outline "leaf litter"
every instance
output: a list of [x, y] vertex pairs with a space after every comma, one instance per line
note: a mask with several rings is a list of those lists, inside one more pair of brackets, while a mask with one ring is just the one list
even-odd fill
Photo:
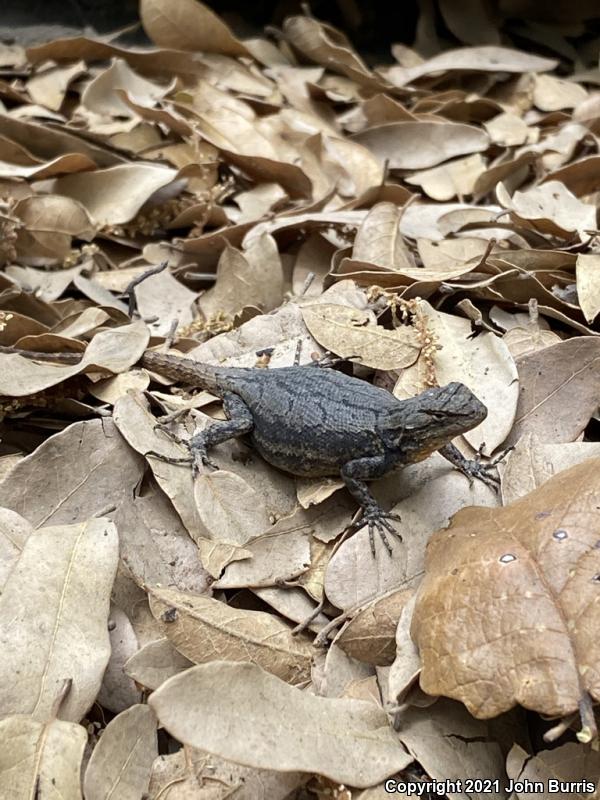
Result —
[[[150, 45], [132, 47], [115, 39], [73, 36], [28, 47], [0, 46], [0, 577], [1, 587], [0, 794], [81, 797], [217, 798], [383, 798], [383, 782], [490, 778], [496, 797], [508, 797], [508, 781], [599, 782], [600, 766], [594, 704], [600, 702], [598, 527], [600, 241], [598, 237], [598, 39], [585, 30], [586, 3], [572, 2], [570, 24], [549, 8], [545, 25], [528, 18], [525, 2], [491, 14], [487, 4], [422, 3], [414, 47], [396, 43], [381, 64], [360, 56], [345, 33], [305, 12], [253, 38], [244, 38], [199, 0], [140, 0], [139, 15]], [[163, 460], [187, 456], [186, 448], [155, 425], [161, 419], [183, 440], [223, 417], [222, 405], [206, 391], [179, 386], [137, 365], [147, 346], [217, 364], [274, 369], [327, 356], [347, 359], [343, 368], [405, 399], [452, 380], [464, 383], [488, 406], [488, 419], [454, 443], [466, 456], [486, 459], [515, 448], [499, 465], [500, 492], [467, 481], [437, 455], [372, 483], [377, 500], [400, 515], [404, 541], [372, 558], [365, 530], [348, 536], [356, 507], [339, 480], [293, 479], [266, 464], [240, 440], [215, 447], [216, 473]], [[127, 312], [132, 291], [139, 314]], [[447, 786], [448, 798], [468, 796]]]

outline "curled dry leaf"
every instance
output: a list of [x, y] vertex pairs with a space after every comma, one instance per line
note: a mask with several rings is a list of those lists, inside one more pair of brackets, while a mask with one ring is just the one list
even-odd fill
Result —
[[[3, 715], [26, 713], [41, 721], [46, 720], [66, 678], [73, 682], [59, 710], [60, 718], [79, 721], [95, 700], [110, 653], [107, 625], [110, 593], [117, 568], [118, 538], [115, 526], [106, 519], [98, 518], [77, 525], [43, 528], [30, 536], [6, 583], [0, 599], [0, 641], [2, 645], [0, 703]], [[14, 681], [14, 674], [19, 674], [18, 683]]]
[[80, 772], [83, 755], [87, 740], [87, 731], [81, 725], [54, 719], [47, 721], [37, 721], [24, 713], [0, 720], [0, 747], [2, 754], [0, 765], [0, 795], [7, 798], [21, 798], [42, 797], [81, 800]]
[[454, 160], [433, 168], [415, 173], [406, 179], [409, 184], [420, 186], [427, 195], [436, 201], [447, 201], [457, 196], [460, 200], [466, 195], [473, 194], [479, 177], [485, 172], [486, 164], [484, 160], [479, 154]]
[[133, 101], [142, 105], [153, 105], [165, 96], [169, 90], [169, 86], [161, 86], [139, 75], [129, 67], [126, 60], [115, 58], [109, 68], [98, 74], [85, 88], [81, 96], [81, 105], [94, 115], [104, 115], [110, 117], [133, 117], [134, 113], [129, 105], [123, 102], [116, 90], [125, 90]]
[[[355, 787], [371, 786], [407, 766], [412, 760], [397, 740], [390, 728], [385, 713], [370, 702], [314, 696], [289, 685], [252, 664], [235, 664], [221, 661], [198, 666], [170, 679], [151, 695], [149, 703], [156, 713], [161, 724], [179, 741], [248, 766], [264, 769], [313, 772]], [[229, 734], [235, 728], [236, 736]]]
[[152, 588], [150, 592], [150, 607], [162, 630], [179, 652], [196, 664], [222, 660], [248, 662], [259, 665], [268, 672], [293, 685], [305, 683], [310, 677], [310, 669], [313, 652], [310, 640], [305, 634], [292, 636], [290, 627], [273, 615], [263, 612], [233, 608], [218, 600], [168, 589]]
[[[455, 516], [449, 530], [438, 532], [429, 543], [424, 580], [419, 590], [412, 625], [412, 634], [418, 646], [422, 662], [421, 687], [430, 694], [451, 696], [463, 702], [474, 716], [481, 718], [493, 717], [519, 704], [549, 716], [565, 716], [577, 711], [586, 694], [597, 700], [600, 696], [597, 602], [600, 566], [596, 517], [600, 500], [599, 459], [591, 459], [547, 481], [543, 486], [507, 507], [495, 509], [464, 509]], [[473, 614], [486, 623], [482, 626], [475, 621]]]
[[408, 366], [415, 363], [421, 348], [417, 331], [409, 327], [400, 327], [393, 331], [376, 324], [373, 313], [341, 305], [320, 303], [302, 307], [303, 318], [312, 336], [326, 349], [342, 357], [357, 356], [359, 363], [375, 368], [389, 370]]
[[534, 79], [533, 100], [535, 105], [542, 111], [555, 111], [575, 107], [587, 99], [587, 92], [584, 87], [572, 81], [561, 79], [551, 75], [536, 75]]
[[43, 264], [66, 258], [71, 248], [73, 237], [90, 241], [97, 231], [83, 205], [74, 199], [53, 195], [30, 197], [20, 201], [15, 207], [14, 212], [24, 226], [19, 229], [16, 244], [18, 254], [27, 263]]
[[374, 153], [382, 162], [387, 161], [391, 169], [423, 169], [435, 166], [450, 158], [483, 151], [488, 148], [490, 141], [486, 132], [476, 127], [460, 123], [419, 121], [390, 123], [369, 128], [353, 136], [354, 140], [362, 144]]
[[145, 705], [138, 704], [132, 706], [115, 717], [108, 723], [91, 755], [85, 774], [83, 785], [86, 800], [108, 800], [113, 797], [142, 797], [148, 788], [152, 764], [158, 754], [157, 745], [156, 719], [151, 709]]

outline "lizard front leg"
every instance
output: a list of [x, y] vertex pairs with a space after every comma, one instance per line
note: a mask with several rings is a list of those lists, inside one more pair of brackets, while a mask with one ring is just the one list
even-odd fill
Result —
[[[495, 475], [490, 474], [490, 470], [494, 468], [507, 454], [511, 448], [503, 452], [496, 458], [487, 464], [481, 464], [479, 451], [475, 459], [467, 459], [456, 446], [450, 443], [439, 449], [439, 453], [445, 458], [467, 477], [472, 485], [474, 477], [478, 479], [497, 492], [500, 481]], [[482, 444], [480, 451], [484, 446]]]
[[399, 515], [392, 514], [383, 510], [370, 492], [365, 481], [382, 476], [389, 471], [390, 465], [384, 455], [354, 459], [348, 462], [341, 468], [341, 475], [347, 488], [363, 509], [363, 517], [355, 526], [355, 530], [368, 526], [370, 544], [372, 555], [375, 556], [374, 532], [376, 529], [391, 556], [392, 548], [387, 537], [386, 531], [396, 536], [402, 541], [402, 536], [388, 520], [400, 521]]

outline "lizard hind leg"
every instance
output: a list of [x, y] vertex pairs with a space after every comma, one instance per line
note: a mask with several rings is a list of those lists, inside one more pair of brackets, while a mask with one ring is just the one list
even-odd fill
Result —
[[241, 397], [233, 393], [224, 393], [223, 398], [223, 405], [229, 420], [215, 422], [203, 431], [192, 436], [188, 444], [192, 459], [194, 475], [198, 473], [200, 465], [205, 465], [217, 469], [216, 465], [211, 462], [208, 456], [208, 450], [212, 447], [233, 438], [242, 436], [250, 432], [254, 425], [253, 417], [250, 409]]

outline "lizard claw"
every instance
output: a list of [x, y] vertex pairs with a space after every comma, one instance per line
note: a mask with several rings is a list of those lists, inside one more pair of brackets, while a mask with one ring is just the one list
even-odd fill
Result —
[[382, 541], [390, 556], [392, 555], [392, 546], [388, 538], [387, 533], [394, 535], [401, 541], [403, 540], [401, 535], [391, 523], [389, 520], [397, 521], [401, 521], [401, 517], [397, 514], [386, 512], [379, 506], [373, 505], [365, 508], [362, 518], [352, 525], [352, 528], [357, 531], [368, 525], [369, 540], [372, 556], [375, 557], [376, 553], [374, 534], [376, 530]]

